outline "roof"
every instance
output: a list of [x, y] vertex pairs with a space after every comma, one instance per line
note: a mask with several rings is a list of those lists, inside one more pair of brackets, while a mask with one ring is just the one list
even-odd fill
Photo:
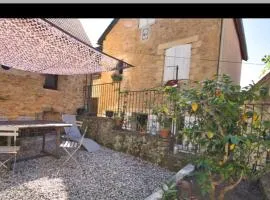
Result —
[[119, 20], [119, 18], [116, 18], [112, 20], [112, 21], [105, 30], [98, 40], [97, 43], [98, 44], [102, 46], [103, 40], [105, 40], [105, 39], [107, 35], [112, 29], [114, 26]]
[[62, 29], [78, 39], [88, 44], [89, 45], [91, 45], [91, 43], [80, 21], [80, 20], [73, 18], [47, 18], [45, 19], [52, 23], [56, 26]]
[[269, 80], [270, 80], [270, 72], [269, 72], [259, 80], [256, 84], [259, 85], [264, 83]]
[[[236, 18], [238, 19], [234, 19], [234, 22], [238, 37], [240, 45], [241, 55], [242, 59], [246, 61], [247, 61], [248, 57], [246, 42], [244, 30], [243, 23], [241, 18]], [[109, 25], [105, 30], [99, 39], [97, 43], [100, 45], [102, 45], [102, 44], [105, 39], [107, 35], [112, 29], [114, 26], [119, 20], [119, 18], [115, 18]]]

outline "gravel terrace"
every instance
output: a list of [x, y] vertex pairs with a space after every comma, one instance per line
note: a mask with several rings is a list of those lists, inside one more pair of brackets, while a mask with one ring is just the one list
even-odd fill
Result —
[[[62, 199], [109, 200], [138, 200], [143, 199], [149, 195], [163, 182], [170, 178], [174, 173], [132, 156], [102, 147], [99, 151], [93, 153], [89, 153], [82, 149], [78, 151], [75, 157], [81, 164], [81, 169], [75, 162], [71, 160], [63, 167], [57, 176], [57, 171], [66, 158], [65, 152], [60, 153], [64, 155], [58, 160], [52, 157], [44, 157], [17, 163], [15, 173], [13, 174], [2, 167], [0, 170], [0, 199], [7, 199], [11, 200], [16, 199], [24, 200], [47, 199], [49, 200]], [[41, 148], [41, 140], [20, 145], [23, 156], [37, 153]], [[47, 148], [53, 148], [54, 144], [53, 140], [47, 141]]]

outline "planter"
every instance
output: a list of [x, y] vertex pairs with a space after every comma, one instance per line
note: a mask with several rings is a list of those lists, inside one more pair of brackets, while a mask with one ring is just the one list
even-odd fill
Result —
[[115, 119], [115, 128], [118, 129], [122, 129], [123, 121], [123, 119]]
[[166, 129], [162, 129], [161, 131], [160, 129], [160, 136], [163, 138], [168, 138], [170, 134], [170, 130]]
[[121, 82], [123, 78], [124, 77], [120, 74], [112, 74], [111, 77], [114, 83], [115, 82]]
[[110, 117], [109, 118], [113, 117], [114, 112], [112, 111], [106, 111], [106, 117]]

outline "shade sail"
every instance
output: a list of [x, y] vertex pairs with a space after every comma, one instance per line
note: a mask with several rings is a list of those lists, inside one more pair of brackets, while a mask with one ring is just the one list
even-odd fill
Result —
[[[88, 74], [113, 70], [117, 68], [120, 60], [103, 53], [88, 45], [45, 20], [40, 18], [0, 18], [0, 64], [14, 68], [26, 71], [48, 74], [70, 75], [75, 74]], [[124, 62], [124, 68], [130, 66]]]

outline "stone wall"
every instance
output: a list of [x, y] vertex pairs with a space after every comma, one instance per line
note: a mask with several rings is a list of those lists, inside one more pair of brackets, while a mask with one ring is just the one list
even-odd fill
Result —
[[146, 134], [142, 136], [139, 132], [124, 130], [118, 130], [114, 129], [114, 123], [113, 119], [108, 118], [96, 117], [80, 117], [79, 119], [84, 121], [84, 122], [88, 127], [88, 131], [87, 136], [104, 146], [118, 151], [124, 152], [151, 162], [167, 168], [173, 171], [177, 171], [187, 163], [185, 156], [180, 154], [176, 155], [173, 155], [172, 152], [173, 141], [169, 139], [164, 139], [158, 136], [150, 135]]
[[85, 75], [63, 76], [58, 76], [58, 89], [56, 90], [44, 89], [43, 87], [45, 76], [40, 74], [27, 72], [13, 69], [5, 70], [0, 67], [0, 115], [6, 116], [10, 119], [13, 119], [21, 115], [24, 116], [32, 116], [34, 117], [36, 113], [41, 113], [44, 111], [51, 111], [54, 113], [76, 113], [76, 109], [83, 106], [83, 87], [85, 84]]
[[[164, 53], [167, 48], [183, 44], [191, 44], [192, 46], [191, 54], [192, 54], [190, 70], [190, 79], [195, 80], [202, 80], [206, 78], [211, 78], [217, 71], [219, 51], [221, 19], [190, 19], [182, 18], [180, 19], [156, 19], [155, 24], [151, 25], [150, 38], [144, 41], [141, 40], [141, 29], [138, 28], [139, 19], [120, 19], [103, 41], [103, 51], [120, 59], [123, 59], [127, 62], [135, 66], [135, 67], [124, 70], [124, 77], [121, 85], [123, 90], [138, 90], [160, 86], [163, 80], [164, 58]], [[95, 81], [95, 83], [106, 83], [111, 82], [111, 72], [103, 73], [101, 79]]]

